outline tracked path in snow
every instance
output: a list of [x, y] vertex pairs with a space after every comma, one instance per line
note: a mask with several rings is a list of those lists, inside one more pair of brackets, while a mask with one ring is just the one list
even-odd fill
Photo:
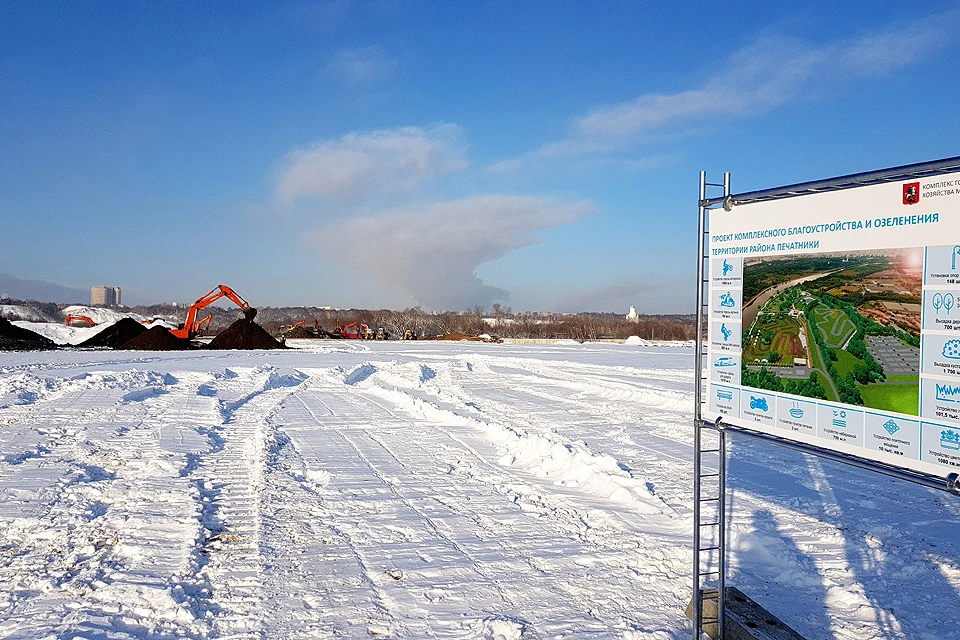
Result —
[[[405, 637], [476, 637], [486, 624], [506, 624], [546, 637], [574, 626], [583, 635], [603, 637], [632, 629], [636, 599], [663, 602], [664, 593], [649, 587], [665, 575], [681, 577], [687, 562], [684, 550], [664, 551], [662, 541], [645, 540], [597, 507], [595, 495], [579, 501], [575, 487], [555, 492], [552, 485], [521, 469], [510, 469], [495, 461], [505, 453], [485, 439], [485, 428], [431, 405], [432, 418], [422, 416], [423, 399], [404, 393], [429, 378], [420, 368], [364, 365], [349, 372], [319, 373], [274, 416], [278, 461], [271, 469], [287, 468], [286, 497], [293, 492], [306, 501], [300, 513], [308, 515], [308, 525], [275, 522], [264, 537], [275, 551], [274, 560], [292, 568], [277, 575], [297, 574], [298, 585], [314, 580], [313, 602], [290, 611], [271, 607], [279, 625], [296, 620], [294, 626], [343, 635], [399, 635]], [[657, 505], [647, 509], [665, 527], [675, 515]], [[326, 615], [315, 603], [343, 600], [336, 616]], [[682, 606], [678, 594], [665, 594], [676, 606]], [[314, 544], [318, 531], [324, 543]], [[343, 605], [353, 612], [345, 617]], [[294, 550], [289, 558], [281, 550]]]
[[[177, 476], [178, 458], [162, 448], [178, 425], [155, 418], [170, 411], [184, 396], [168, 391], [181, 383], [170, 375], [136, 371], [119, 374], [92, 374], [48, 381], [26, 376], [19, 380], [21, 405], [6, 405], [3, 450], [7, 452], [0, 484], [7, 515], [0, 530], [3, 558], [2, 602], [6, 605], [0, 631], [14, 637], [41, 637], [45, 633], [70, 634], [139, 627], [141, 619], [150, 619], [149, 627], [165, 633], [189, 635], [192, 616], [184, 603], [186, 596], [170, 579], [189, 571], [190, 542], [189, 526], [196, 518], [188, 484]], [[155, 618], [158, 607], [164, 614]]]
[[[21, 638], [522, 638], [582, 637], [663, 640], [689, 637], [681, 612], [689, 596], [690, 351], [583, 346], [532, 350], [504, 345], [322, 344], [310, 352], [129, 354], [85, 352], [4, 355], [0, 365], [0, 637]], [[952, 535], [960, 509], [937, 496], [881, 481], [871, 485], [877, 496], [864, 497], [862, 473], [735, 441], [731, 477], [735, 510], [730, 532], [733, 579], [766, 604], [796, 612], [793, 623], [813, 638], [947, 637], [949, 612], [960, 592], [960, 553]], [[894, 586], [925, 598], [896, 598]]]
[[[679, 628], [673, 611], [682, 606], [687, 553], [683, 546], [682, 517], [637, 472], [589, 444], [602, 435], [588, 430], [578, 443], [568, 436], [590, 415], [591, 393], [584, 393], [583, 375], [611, 376], [602, 366], [576, 366], [562, 371], [507, 359], [497, 371], [483, 358], [430, 360], [429, 364], [364, 359], [361, 351], [340, 367], [236, 366], [224, 355], [198, 360], [179, 354], [169, 362], [186, 368], [168, 373], [151, 370], [158, 358], [137, 356], [127, 363], [103, 353], [103, 373], [75, 373], [91, 367], [91, 353], [70, 363], [49, 362], [30, 374], [25, 367], [5, 367], [3, 421], [14, 427], [3, 434], [8, 464], [18, 472], [4, 476], [4, 496], [35, 508], [3, 531], [5, 538], [51, 538], [49, 549], [10, 545], [2, 571], [18, 579], [8, 593], [3, 628], [19, 633], [108, 631], [121, 637], [485, 637], [500, 633], [538, 639], [574, 630], [583, 637], [616, 637], [640, 631], [670, 638]], [[588, 384], [614, 386], [601, 400], [629, 404], [630, 370]], [[45, 583], [58, 548], [83, 550], [61, 559], [62, 575]], [[625, 438], [632, 409], [624, 409], [617, 435]], [[638, 599], [664, 613], [637, 612]]]

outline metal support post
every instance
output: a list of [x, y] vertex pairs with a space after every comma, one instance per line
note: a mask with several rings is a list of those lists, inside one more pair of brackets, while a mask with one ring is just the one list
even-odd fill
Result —
[[[708, 243], [709, 225], [706, 197], [707, 187], [723, 187], [724, 198], [730, 194], [730, 174], [725, 172], [723, 184], [707, 183], [705, 172], [700, 172], [699, 209], [698, 276], [695, 367], [694, 448], [694, 521], [693, 526], [694, 560], [693, 610], [694, 640], [701, 640], [705, 625], [718, 638], [724, 638], [724, 604], [726, 561], [726, 435], [721, 421], [710, 423], [703, 421], [702, 408], [707, 386], [705, 367], [706, 344], [705, 339], [708, 306], [705, 294], [709, 287], [708, 274]], [[715, 618], [704, 620], [704, 600], [714, 601]]]

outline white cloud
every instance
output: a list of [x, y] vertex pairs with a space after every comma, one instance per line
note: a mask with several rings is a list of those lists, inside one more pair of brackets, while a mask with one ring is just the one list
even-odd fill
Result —
[[719, 72], [699, 86], [673, 93], [648, 93], [628, 102], [596, 108], [574, 122], [574, 133], [568, 138], [545, 146], [523, 157], [504, 161], [494, 167], [494, 171], [517, 170], [528, 161], [617, 152], [674, 128], [693, 125], [712, 118], [738, 118], [766, 112], [806, 95], [816, 93], [854, 79], [880, 76], [916, 63], [955, 39], [960, 20], [960, 11], [951, 11], [908, 23], [892, 25], [883, 31], [852, 40], [816, 46], [795, 39], [765, 37], [729, 57]]
[[592, 204], [518, 195], [484, 194], [459, 199], [416, 201], [424, 196], [421, 189], [427, 182], [467, 168], [461, 129], [455, 125], [445, 124], [426, 128], [412, 127], [348, 134], [339, 139], [322, 141], [289, 154], [277, 176], [275, 212], [296, 211], [299, 215], [289, 219], [309, 230], [303, 235], [327, 263], [361, 272], [390, 292], [406, 292], [411, 302], [433, 309], [461, 309], [506, 298], [506, 292], [485, 284], [475, 275], [478, 267], [538, 241], [535, 233], [582, 218], [596, 211]]
[[380, 46], [370, 46], [353, 49], [341, 49], [336, 51], [324, 69], [328, 75], [354, 85], [363, 85], [381, 82], [391, 76], [398, 66], [397, 61], [393, 58]]
[[337, 140], [321, 141], [307, 148], [295, 150], [288, 155], [278, 178], [275, 192], [278, 200], [288, 204], [303, 198], [321, 198], [339, 203], [373, 201], [386, 195], [409, 192], [427, 181], [466, 168], [462, 147], [462, 132], [459, 126], [442, 124], [427, 128], [412, 127], [348, 134]]
[[309, 235], [310, 242], [320, 250], [325, 259], [362, 272], [386, 287], [406, 291], [416, 303], [432, 309], [462, 309], [504, 298], [506, 292], [484, 284], [475, 274], [477, 267], [520, 248], [537, 243], [536, 232], [577, 220], [594, 213], [594, 206], [586, 202], [565, 203], [543, 198], [496, 194], [414, 205], [351, 218], [348, 225], [327, 224], [317, 229]]

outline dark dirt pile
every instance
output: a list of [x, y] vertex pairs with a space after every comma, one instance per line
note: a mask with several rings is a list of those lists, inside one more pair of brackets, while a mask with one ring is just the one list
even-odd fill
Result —
[[207, 345], [207, 349], [280, 349], [285, 347], [259, 325], [252, 321], [245, 318], [235, 322], [217, 336]]
[[100, 332], [76, 346], [83, 347], [102, 347], [117, 348], [147, 331], [145, 327], [135, 320], [131, 318], [122, 318], [122, 319], [105, 328]]
[[287, 339], [313, 339], [318, 337], [317, 333], [312, 329], [307, 328], [303, 326], [299, 326], [287, 331], [282, 335]]
[[481, 342], [486, 341], [482, 338], [460, 333], [452, 333], [433, 337], [423, 337], [419, 340], [433, 340], [456, 341], [476, 341]]
[[139, 334], [139, 335], [117, 347], [118, 349], [125, 350], [162, 351], [173, 350], [186, 350], [194, 348], [189, 341], [175, 336], [167, 329], [162, 326], [156, 326]]
[[25, 350], [42, 350], [55, 349], [57, 346], [53, 341], [32, 331], [15, 326], [10, 322], [0, 316], [0, 351]]

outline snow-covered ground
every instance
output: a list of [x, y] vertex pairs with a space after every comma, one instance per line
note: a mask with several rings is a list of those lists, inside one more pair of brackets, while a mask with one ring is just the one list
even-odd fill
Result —
[[150, 326], [156, 324], [160, 324], [169, 328], [175, 328], [174, 320], [167, 318], [151, 318], [129, 311], [121, 311], [112, 308], [96, 307], [81, 305], [75, 305], [66, 307], [62, 310], [63, 314], [88, 317], [98, 325], [111, 324], [116, 322], [123, 318], [131, 318], [140, 322], [144, 322], [148, 320], [155, 320]]
[[4, 318], [11, 321], [23, 320], [35, 323], [42, 323], [53, 322], [54, 320], [36, 309], [30, 307], [19, 305], [0, 304], [0, 317]]
[[49, 339], [59, 345], [77, 345], [91, 338], [111, 325], [110, 324], [90, 326], [69, 326], [61, 323], [43, 322], [13, 321], [13, 325], [32, 331]]
[[[691, 591], [692, 348], [663, 346], [289, 342], [302, 349], [279, 352], [44, 352], [0, 355], [0, 637], [21, 638], [623, 638], [660, 640], [691, 637], [682, 613]], [[960, 635], [960, 498], [753, 442], [734, 440], [729, 470], [732, 493], [731, 582], [809, 638], [951, 638]]]
[[62, 310], [65, 315], [84, 316], [89, 318], [98, 324], [113, 323], [124, 317], [130, 317], [138, 321], [145, 320], [144, 316], [133, 313], [126, 313], [103, 307], [95, 307], [83, 305], [74, 305], [66, 307]]

